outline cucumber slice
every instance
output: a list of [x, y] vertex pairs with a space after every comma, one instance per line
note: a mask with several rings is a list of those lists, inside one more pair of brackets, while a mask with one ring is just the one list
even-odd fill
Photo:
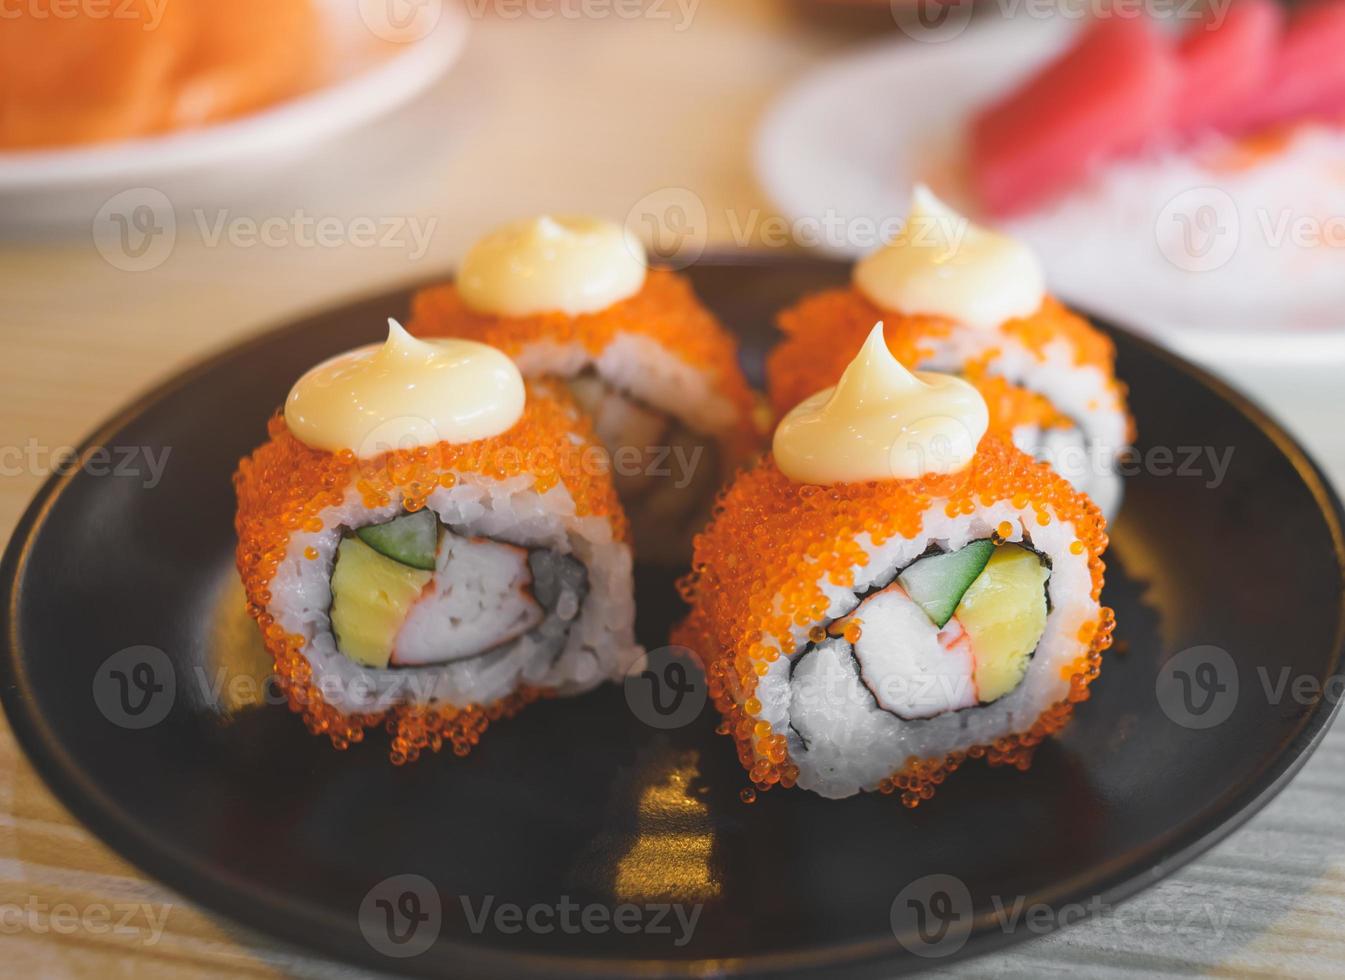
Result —
[[1029, 661], [1044, 632], [1048, 615], [1045, 588], [1051, 572], [1036, 553], [1013, 542], [998, 547], [983, 571], [964, 594], [956, 612], [958, 620], [970, 638], [975, 655], [974, 681], [980, 703], [993, 702], [1016, 688], [1025, 675]]
[[987, 539], [973, 542], [956, 551], [919, 559], [899, 574], [898, 581], [902, 587], [938, 627], [942, 628], [951, 618], [967, 590], [987, 565], [995, 548], [993, 542]]
[[431, 571], [435, 570], [438, 535], [438, 522], [434, 514], [426, 508], [414, 513], [405, 514], [382, 524], [365, 526], [355, 531], [359, 539], [382, 555], [413, 568]]
[[358, 539], [346, 538], [340, 544], [331, 582], [332, 596], [331, 621], [338, 648], [346, 657], [361, 665], [381, 669], [388, 667], [397, 634], [405, 620], [411, 607], [432, 577], [429, 571], [415, 569], [379, 553]]

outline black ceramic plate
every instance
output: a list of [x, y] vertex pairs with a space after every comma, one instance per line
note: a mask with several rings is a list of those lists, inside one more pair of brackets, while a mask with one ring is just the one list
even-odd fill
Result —
[[[49, 482], [18, 527], [5, 558], [4, 702], [19, 739], [60, 798], [115, 849], [210, 910], [324, 953], [386, 969], [466, 975], [691, 974], [767, 971], [890, 974], [989, 949], [1125, 898], [1200, 853], [1251, 815], [1296, 771], [1326, 729], [1335, 699], [1312, 695], [1342, 683], [1342, 542], [1340, 506], [1305, 453], [1257, 408], [1188, 364], [1124, 332], [1114, 331], [1142, 440], [1108, 559], [1106, 599], [1117, 611], [1119, 644], [1071, 727], [1043, 747], [1027, 774], [969, 764], [915, 812], [877, 794], [830, 802], [800, 791], [764, 793], [752, 806], [739, 800], [746, 781], [708, 709], [690, 725], [660, 732], [637, 719], [616, 685], [577, 700], [544, 702], [492, 730], [471, 757], [433, 756], [400, 770], [387, 764], [382, 735], [339, 753], [251, 685], [267, 673], [234, 580], [231, 473], [299, 373], [325, 355], [380, 337], [387, 316], [407, 312], [404, 290], [292, 325], [226, 352], [135, 404], [90, 437], [89, 445], [113, 448], [112, 474], [95, 464]], [[700, 266], [690, 271], [705, 301], [742, 334], [747, 369], [759, 381], [773, 312], [806, 291], [844, 280], [842, 267], [808, 259]], [[657, 647], [679, 611], [667, 575], [640, 575], [641, 638]], [[156, 486], [151, 464], [170, 453]], [[1038, 908], [1029, 919], [995, 911]]]

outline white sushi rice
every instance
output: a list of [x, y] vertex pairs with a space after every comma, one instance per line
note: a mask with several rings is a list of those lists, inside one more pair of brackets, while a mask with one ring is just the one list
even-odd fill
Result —
[[[1342, 273], [1342, 247], [1345, 243], [1345, 129], [1335, 125], [1306, 123], [1295, 128], [1278, 149], [1257, 154], [1213, 136], [1201, 145], [1110, 163], [1060, 200], [1012, 221], [1006, 229], [1038, 250], [1058, 292], [1163, 341], [1216, 360], [1260, 356], [1263, 350], [1298, 359], [1339, 336], [1345, 277]], [[1299, 337], [1301, 348], [1288, 342]]]
[[1020, 426], [1012, 432], [1015, 444], [1026, 453], [1051, 464], [1053, 468], [1094, 501], [1108, 519], [1114, 517], [1121, 503], [1122, 486], [1117, 467], [1122, 453], [1128, 448], [1128, 416], [1121, 398], [1100, 367], [1077, 363], [1074, 348], [1065, 338], [1054, 339], [1038, 352], [1012, 336], [956, 324], [945, 337], [927, 339], [934, 353], [919, 364], [922, 369], [957, 373], [969, 362], [989, 355], [988, 370], [1014, 384], [1045, 396], [1061, 414], [1075, 421], [1080, 434], [1069, 434], [1068, 430], [1042, 430], [1035, 426]]
[[735, 405], [717, 390], [713, 376], [672, 354], [650, 338], [635, 334], [620, 333], [595, 357], [581, 343], [559, 344], [549, 341], [530, 344], [513, 358], [521, 371], [528, 378], [571, 378], [591, 367], [609, 385], [670, 416], [696, 433], [719, 436], [731, 431], [738, 422]]
[[[754, 694], [763, 706], [759, 717], [788, 738], [789, 755], [799, 769], [798, 785], [831, 799], [870, 790], [902, 768], [909, 758], [936, 758], [1028, 730], [1047, 708], [1066, 697], [1070, 684], [1062, 670], [1087, 651], [1078, 634], [1083, 624], [1098, 620], [1100, 604], [1091, 597], [1092, 581], [1086, 552], [1076, 555], [1069, 550], [1076, 536], [1072, 523], [1054, 519], [1046, 526], [1038, 525], [1034, 508], [1016, 509], [1007, 500], [952, 519], [944, 511], [947, 500], [937, 499], [925, 511], [922, 535], [916, 538], [894, 537], [876, 547], [865, 534], [857, 539], [870, 561], [856, 568], [853, 587], [836, 586], [824, 580], [819, 583], [830, 604], [820, 622], [826, 624], [855, 610], [860, 593], [889, 583], [898, 571], [922, 555], [932, 543], [952, 552], [973, 541], [988, 538], [1005, 520], [1015, 529], [1006, 541], [1026, 541], [1050, 558], [1053, 567], [1047, 585], [1052, 607], [1042, 636], [1021, 683], [998, 701], [910, 721], [879, 708], [857, 671], [850, 643], [838, 638], [821, 643], [807, 654], [809, 625], [794, 628], [794, 647], [769, 665]], [[946, 698], [951, 692], [932, 686], [928, 696]], [[901, 656], [900, 638], [893, 637], [893, 656]], [[806, 743], [791, 722], [808, 733]], [[937, 686], [939, 677], [925, 679]]]
[[[529, 633], [484, 655], [439, 665], [382, 669], [360, 666], [338, 650], [330, 619], [331, 579], [343, 530], [391, 520], [402, 511], [400, 498], [374, 510], [367, 509], [353, 485], [347, 488], [342, 502], [321, 512], [323, 531], [294, 533], [273, 581], [268, 610], [283, 628], [308, 640], [302, 653], [313, 667], [313, 681], [328, 702], [345, 713], [382, 711], [398, 704], [484, 705], [505, 697], [523, 685], [552, 689], [563, 695], [577, 694], [622, 675], [644, 656], [635, 642], [632, 561], [629, 545], [614, 539], [608, 518], [577, 515], [572, 497], [562, 482], [540, 495], [530, 474], [497, 481], [476, 473], [459, 472], [456, 486], [434, 490], [426, 504], [454, 532], [572, 556], [587, 568], [588, 589], [558, 656]], [[304, 557], [310, 546], [318, 552], [315, 560]]]
[[595, 430], [614, 462], [616, 487], [630, 521], [634, 547], [644, 563], [682, 565], [689, 559], [693, 537], [708, 520], [715, 493], [734, 464], [732, 443], [739, 423], [738, 407], [717, 388], [714, 374], [686, 362], [646, 335], [619, 333], [595, 356], [580, 343], [534, 342], [513, 357], [524, 377], [571, 380], [592, 372], [607, 391], [599, 415], [593, 418]]

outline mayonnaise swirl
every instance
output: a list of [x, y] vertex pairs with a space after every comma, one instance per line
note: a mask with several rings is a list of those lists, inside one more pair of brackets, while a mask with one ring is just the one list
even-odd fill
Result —
[[1030, 315], [1040, 307], [1045, 295], [1044, 273], [1034, 252], [1019, 241], [977, 226], [939, 201], [922, 183], [914, 188], [911, 210], [900, 234], [893, 241], [858, 262], [853, 271], [854, 286], [879, 308], [903, 314], [926, 314], [946, 317], [977, 328], [994, 329], [1008, 319]]
[[306, 372], [292, 388], [285, 405], [285, 423], [297, 439], [313, 448], [333, 452], [348, 449], [363, 459], [386, 452], [445, 442], [462, 443], [488, 438], [510, 429], [521, 417], [525, 403], [524, 382], [515, 364], [498, 349], [478, 342], [456, 339], [417, 340], [391, 318], [385, 343], [369, 345], [332, 357]]
[[773, 450], [776, 464], [785, 475], [796, 482], [825, 485], [875, 480], [910, 479], [926, 475], [956, 472], [971, 462], [988, 424], [988, 409], [980, 392], [959, 377], [928, 372], [911, 373], [890, 353], [879, 321], [837, 385], [814, 394], [789, 412], [774, 431]]
[[457, 281], [458, 292], [467, 306], [480, 313], [516, 317], [552, 312], [574, 315], [599, 311], [640, 291], [646, 275], [646, 258], [641, 243], [618, 224], [589, 216], [543, 216], [508, 224], [492, 232], [470, 248], [461, 265]]

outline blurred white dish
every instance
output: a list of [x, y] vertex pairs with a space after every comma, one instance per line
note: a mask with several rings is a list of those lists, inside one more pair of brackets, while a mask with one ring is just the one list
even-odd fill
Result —
[[323, 142], [394, 111], [431, 86], [458, 59], [467, 37], [467, 15], [456, 2], [419, 5], [436, 15], [403, 41], [394, 39], [393, 28], [367, 20], [379, 5], [351, 0], [321, 0], [338, 76], [316, 90], [237, 119], [160, 135], [117, 142], [60, 149], [0, 153], [0, 230], [11, 234], [91, 222], [110, 197], [133, 189], [152, 188], [182, 205], [210, 199], [226, 188], [232, 192], [270, 170], [309, 154]]
[[[1245, 169], [1209, 166], [1188, 155], [1113, 165], [1056, 204], [1000, 226], [1028, 241], [1041, 252], [1052, 290], [1068, 301], [1143, 331], [1199, 359], [1230, 364], [1345, 356], [1345, 132], [1305, 129], [1278, 153]], [[823, 249], [850, 258], [871, 250], [873, 226], [890, 227], [904, 215], [914, 181], [923, 180], [950, 203], [970, 214], [976, 211], [966, 186], [962, 128], [975, 108], [995, 98], [1059, 50], [1078, 28], [1076, 19], [1023, 19], [973, 26], [954, 38], [937, 42], [885, 41], [824, 65], [788, 89], [766, 113], [755, 142], [755, 173], [768, 196], [790, 222], [821, 222]]]

